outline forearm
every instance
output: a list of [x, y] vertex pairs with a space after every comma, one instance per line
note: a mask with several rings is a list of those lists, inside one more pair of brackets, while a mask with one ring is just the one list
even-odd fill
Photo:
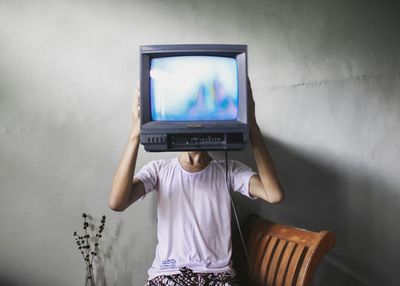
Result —
[[260, 130], [256, 122], [250, 126], [250, 136], [253, 154], [255, 159], [258, 171], [262, 184], [268, 202], [275, 203], [279, 202], [283, 200], [283, 193], [282, 188], [279, 182], [278, 176], [274, 166], [273, 162], [266, 145], [265, 144]]
[[133, 136], [131, 135], [125, 148], [122, 156], [118, 166], [115, 173], [112, 184], [112, 189], [110, 194], [109, 203], [110, 207], [115, 210], [123, 210], [129, 205], [130, 201], [131, 194], [132, 188], [132, 182], [135, 170], [136, 163], [139, 145], [140, 140], [138, 136]]

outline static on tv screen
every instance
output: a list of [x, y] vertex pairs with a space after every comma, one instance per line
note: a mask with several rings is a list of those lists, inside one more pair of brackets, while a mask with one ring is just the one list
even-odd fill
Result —
[[203, 120], [230, 120], [237, 119], [238, 115], [238, 72], [236, 59], [227, 57], [213, 56], [175, 56], [171, 57], [155, 58], [151, 60], [150, 73], [150, 98], [152, 120], [157, 121], [180, 121]]

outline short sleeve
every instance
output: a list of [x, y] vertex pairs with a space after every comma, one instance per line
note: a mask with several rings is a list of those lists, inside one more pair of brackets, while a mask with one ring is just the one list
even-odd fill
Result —
[[148, 163], [141, 168], [135, 175], [134, 177], [138, 179], [143, 182], [145, 190], [146, 195], [147, 194], [155, 189], [158, 182], [159, 172], [160, 160], [156, 160], [158, 161], [153, 161]]
[[252, 199], [256, 199], [256, 197], [251, 196], [249, 192], [249, 185], [250, 179], [252, 176], [258, 174], [255, 172], [249, 167], [240, 162], [232, 160], [230, 162], [229, 160], [230, 179], [232, 190], [240, 193], [245, 196], [246, 196]]

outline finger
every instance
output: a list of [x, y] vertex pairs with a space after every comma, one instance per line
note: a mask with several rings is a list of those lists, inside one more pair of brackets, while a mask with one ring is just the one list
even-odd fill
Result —
[[135, 90], [135, 94], [136, 96], [140, 96], [140, 89], [138, 86]]
[[140, 89], [138, 86], [135, 90], [135, 92], [134, 99], [133, 99], [135, 103], [140, 104]]

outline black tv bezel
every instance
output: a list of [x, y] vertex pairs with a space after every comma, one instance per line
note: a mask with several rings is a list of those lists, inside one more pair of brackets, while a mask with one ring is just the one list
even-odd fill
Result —
[[[224, 44], [220, 45], [200, 44], [190, 45], [185, 44], [181, 45], [144, 45], [140, 46], [140, 76], [141, 98], [140, 102], [141, 108], [141, 137], [151, 134], [170, 134], [223, 133], [243, 133], [243, 147], [246, 142], [248, 137], [247, 116], [247, 45], [228, 45]], [[239, 94], [238, 111], [238, 115], [237, 119], [231, 120], [207, 120], [185, 121], [153, 121], [151, 117], [150, 94], [150, 67], [151, 59], [158, 58], [176, 56], [186, 56], [222, 56], [235, 58], [237, 62], [238, 72], [238, 90]], [[145, 144], [144, 140], [140, 141]]]

